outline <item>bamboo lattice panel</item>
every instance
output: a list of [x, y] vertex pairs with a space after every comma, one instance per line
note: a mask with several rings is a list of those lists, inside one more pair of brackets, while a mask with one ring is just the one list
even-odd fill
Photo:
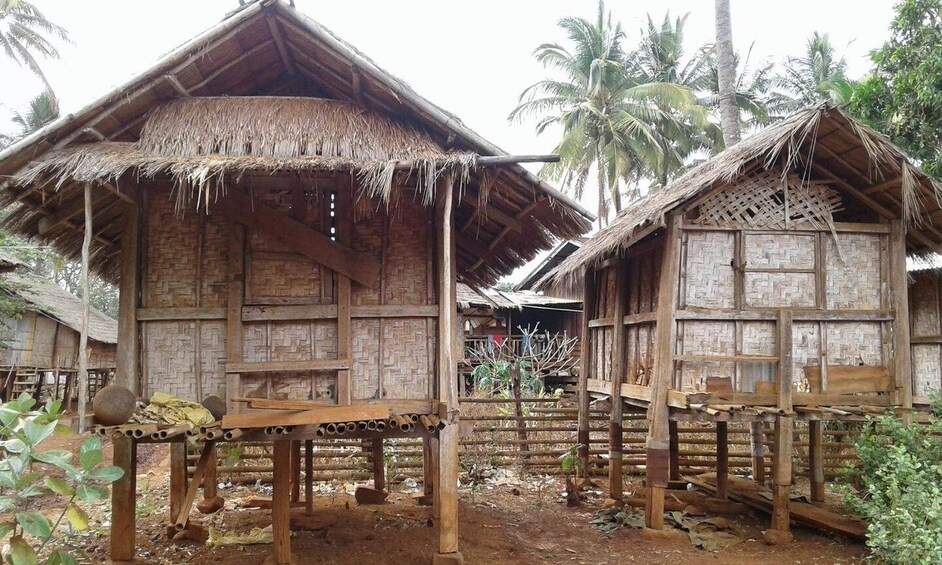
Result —
[[913, 282], [909, 286], [910, 323], [911, 323], [913, 337], [932, 336], [942, 335], [942, 328], [940, 328], [940, 308], [939, 277], [934, 271], [912, 273]]
[[226, 347], [226, 325], [224, 321], [200, 321], [200, 364], [201, 395], [204, 399], [208, 395], [215, 395], [225, 399], [226, 382], [225, 363], [227, 354]]
[[228, 255], [228, 241], [232, 223], [222, 214], [217, 213], [203, 216], [202, 227], [202, 247], [200, 253], [200, 306], [221, 308], [226, 306], [228, 292], [227, 277]]
[[143, 377], [144, 395], [148, 397], [155, 392], [164, 392], [188, 400], [198, 400], [198, 394], [195, 364], [196, 342], [196, 322], [161, 321], [142, 323], [144, 362], [144, 373]]
[[146, 246], [144, 262], [144, 291], [143, 306], [152, 308], [169, 307], [197, 307], [196, 297], [199, 246], [200, 218], [194, 214], [178, 214], [174, 208], [174, 201], [170, 191], [154, 191], [147, 201], [146, 212]]
[[828, 363], [842, 365], [873, 365], [880, 366], [884, 365], [881, 331], [881, 324], [874, 322], [858, 322], [836, 323], [827, 323]]
[[836, 244], [833, 238], [827, 238], [826, 263], [827, 274], [826, 279], [827, 305], [829, 309], [881, 309], [881, 261], [885, 260], [882, 251], [882, 236], [870, 234], [841, 234]]
[[403, 200], [397, 210], [387, 222], [388, 228], [383, 268], [383, 303], [389, 305], [402, 305], [434, 303], [430, 298], [434, 290], [431, 283], [432, 273], [430, 261], [434, 235], [429, 209], [424, 207], [420, 203], [409, 200]]
[[685, 306], [711, 308], [733, 308], [735, 304], [735, 273], [731, 264], [735, 256], [733, 232], [691, 232], [687, 233], [685, 284]]
[[804, 183], [795, 175], [789, 175], [787, 185], [783, 184], [781, 176], [773, 170], [741, 178], [725, 190], [719, 191], [699, 205], [699, 216], [694, 222], [705, 224], [724, 225], [743, 224], [756, 227], [784, 229], [792, 223], [809, 222], [822, 230], [833, 226], [833, 213], [841, 209], [840, 194], [825, 183], [817, 182]]
[[391, 319], [383, 321], [382, 370], [380, 376], [382, 384], [382, 394], [384, 398], [406, 398], [415, 399], [428, 398], [430, 393], [430, 384], [434, 369], [429, 364], [430, 337], [427, 333], [426, 319]]
[[[114, 368], [116, 365], [116, 346], [112, 344], [105, 344], [98, 342], [90, 342], [90, 348], [88, 365], [90, 369], [103, 369]], [[60, 362], [60, 367], [66, 366]]]
[[[819, 366], [821, 354], [821, 333], [817, 322], [795, 322], [793, 326], [792, 336], [793, 344], [793, 382], [800, 382], [804, 377], [803, 366]], [[829, 364], [834, 363], [833, 356], [827, 360]]]
[[352, 393], [354, 399], [378, 398], [379, 385], [380, 325], [379, 320], [373, 319], [354, 319], [352, 325], [352, 354], [351, 365]]
[[942, 346], [935, 344], [918, 344], [912, 346], [912, 360], [914, 381], [913, 386], [913, 394], [917, 396], [927, 396], [942, 389]]
[[814, 307], [816, 302], [815, 295], [815, 275], [811, 273], [767, 272], [746, 272], [744, 283], [744, 292], [745, 304], [750, 307]]
[[[382, 261], [384, 240], [385, 208], [378, 212], [361, 219], [352, 225], [352, 248], [378, 261]], [[379, 305], [381, 301], [381, 287], [368, 288], [355, 282], [352, 286], [352, 304], [357, 305]]]
[[813, 270], [815, 266], [815, 235], [754, 233], [744, 232], [744, 257], [747, 268]]
[[[716, 322], [684, 321], [679, 329], [680, 349], [683, 355], [730, 356], [735, 355], [736, 345], [735, 324], [731, 322]], [[706, 377], [723, 377], [732, 378], [733, 372], [733, 363], [708, 361], [710, 362], [691, 361], [681, 363], [680, 378], [680, 389], [686, 391], [705, 390]]]

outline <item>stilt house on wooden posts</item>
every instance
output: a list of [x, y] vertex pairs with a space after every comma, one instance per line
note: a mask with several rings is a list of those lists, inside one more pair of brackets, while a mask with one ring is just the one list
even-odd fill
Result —
[[[39, 395], [42, 388], [53, 398], [68, 400], [74, 394], [74, 379], [78, 365], [79, 341], [83, 311], [82, 301], [47, 278], [31, 273], [23, 262], [6, 252], [0, 252], [1, 292], [24, 304], [25, 310], [19, 318], [0, 319], [3, 343], [0, 347], [0, 373], [3, 379], [2, 392], [5, 398], [13, 398], [24, 392]], [[92, 308], [89, 323], [88, 351], [90, 379], [89, 395], [93, 396], [98, 387], [107, 383], [114, 373], [117, 338], [117, 321]]]
[[[240, 397], [312, 400], [328, 405], [382, 403], [399, 413], [438, 413], [448, 425], [432, 434], [425, 455], [435, 487], [441, 555], [457, 553], [457, 371], [459, 332], [455, 281], [486, 287], [561, 239], [586, 232], [592, 216], [517, 164], [523, 159], [507, 155], [285, 2], [266, 0], [249, 3], [218, 25], [169, 54], [153, 68], [85, 108], [58, 121], [0, 153], [5, 200], [22, 206], [6, 223], [15, 232], [47, 242], [68, 256], [77, 257], [83, 233], [83, 197], [92, 207], [92, 268], [121, 286], [117, 381], [146, 396], [158, 390], [196, 401], [212, 393], [228, 399], [230, 413], [240, 410]], [[133, 557], [133, 508], [112, 518], [112, 559]], [[276, 508], [276, 563], [287, 562], [286, 507]]]
[[[896, 408], [907, 418], [913, 406], [906, 257], [928, 255], [942, 249], [942, 218], [936, 185], [892, 144], [836, 107], [824, 105], [801, 111], [739, 143], [628, 208], [561, 265], [548, 282], [584, 292], [586, 331], [581, 381], [583, 414], [591, 396], [615, 397], [610, 422], [611, 490], [615, 499], [621, 497], [622, 473], [621, 425], [623, 409], [648, 409], [649, 431], [646, 444], [647, 526], [661, 528], [664, 490], [670, 480], [681, 478], [676, 435], [677, 422], [716, 421], [718, 492], [725, 497], [727, 486], [727, 421], [771, 421], [776, 424], [772, 478], [774, 486], [774, 529], [788, 530], [788, 493], [791, 482], [792, 431], [795, 420], [810, 420], [812, 499], [824, 497], [820, 421], [856, 418], [868, 411]], [[583, 445], [587, 445], [588, 427], [584, 415], [580, 423]]]

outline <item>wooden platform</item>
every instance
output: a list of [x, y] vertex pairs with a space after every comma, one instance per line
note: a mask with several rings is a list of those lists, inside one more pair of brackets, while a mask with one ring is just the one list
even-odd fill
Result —
[[[840, 534], [852, 538], [862, 540], [866, 538], [866, 526], [861, 520], [844, 516], [817, 505], [792, 499], [789, 503], [790, 517], [793, 521], [828, 532]], [[729, 497], [734, 500], [766, 513], [772, 514], [772, 500], [763, 495], [763, 491], [753, 481], [729, 475]], [[685, 480], [694, 485], [705, 490], [711, 494], [715, 494], [715, 488], [716, 476], [714, 472], [696, 476], [684, 476]]]

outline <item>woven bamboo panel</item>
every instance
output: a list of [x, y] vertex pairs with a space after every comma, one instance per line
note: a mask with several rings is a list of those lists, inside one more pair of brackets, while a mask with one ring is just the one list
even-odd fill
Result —
[[927, 396], [942, 389], [942, 346], [934, 344], [921, 344], [912, 346], [913, 384], [913, 394], [917, 396]]
[[804, 183], [795, 175], [787, 176], [787, 188], [780, 174], [774, 171], [767, 171], [746, 177], [741, 177], [725, 190], [719, 191], [700, 205], [697, 223], [721, 225], [744, 224], [759, 227], [785, 229], [790, 223], [809, 222], [822, 228], [833, 225], [833, 213], [841, 208], [840, 195], [825, 183], [816, 182]]
[[828, 364], [856, 365], [860, 364], [871, 365], [885, 365], [882, 356], [882, 344], [880, 323], [849, 322], [847, 323], [827, 323]]
[[269, 335], [270, 361], [294, 361], [311, 360], [313, 351], [312, 330], [310, 323], [290, 322], [272, 322]]
[[351, 365], [352, 393], [354, 399], [378, 398], [379, 384], [379, 355], [380, 321], [375, 319], [354, 319], [352, 323], [352, 354]]
[[[803, 366], [820, 366], [821, 339], [818, 322], [795, 322], [793, 326], [792, 336], [793, 344], [793, 382], [797, 383], [804, 379]], [[833, 357], [828, 361], [833, 363]]]
[[[736, 350], [735, 324], [731, 322], [718, 322], [686, 321], [681, 324], [680, 331], [680, 351], [685, 355], [704, 355], [731, 356], [735, 354]], [[705, 390], [706, 377], [724, 377], [733, 378], [733, 364], [726, 362], [710, 362], [686, 361], [681, 363], [680, 380], [681, 390], [690, 391]]]
[[[56, 338], [56, 352], [59, 359], [59, 363], [60, 367], [67, 368], [77, 367], [78, 362], [77, 353], [79, 348], [80, 334], [64, 326], [60, 326], [59, 332]], [[114, 366], [115, 345], [108, 345], [90, 341], [90, 345], [93, 349], [93, 351], [107, 349], [111, 350], [111, 364], [105, 364], [109, 361], [103, 358], [93, 366], [91, 358], [89, 364], [90, 368], [112, 367]]]
[[301, 257], [289, 257], [267, 256], [253, 249], [249, 259], [247, 283], [251, 302], [263, 303], [268, 299], [283, 299], [298, 298], [322, 300], [321, 271], [325, 268]]
[[[53, 353], [56, 336], [56, 328], [59, 324], [54, 320], [45, 316], [39, 315], [36, 318], [32, 343], [33, 351], [33, 365], [40, 367], [50, 367], [54, 365]], [[63, 328], [65, 331], [69, 328]]]
[[909, 296], [910, 320], [913, 337], [922, 336], [935, 336], [942, 335], [942, 328], [940, 328], [940, 311], [939, 278], [936, 273], [929, 271], [912, 273], [913, 282], [909, 286]]
[[274, 373], [269, 376], [271, 383], [269, 398], [283, 400], [309, 400], [314, 398], [314, 380], [312, 374], [308, 372], [306, 373]]
[[228, 220], [221, 214], [211, 214], [203, 218], [203, 225], [200, 274], [201, 279], [200, 290], [200, 306], [205, 307], [226, 307], [227, 293], [228, 238], [231, 228]]
[[382, 322], [383, 337], [382, 344], [382, 371], [380, 376], [383, 397], [394, 398], [425, 399], [429, 397], [429, 387], [433, 372], [433, 368], [429, 366], [429, 338], [425, 319], [389, 319]]
[[747, 268], [765, 268], [806, 270], [815, 268], [815, 235], [800, 235], [757, 233], [745, 232], [744, 237], [744, 257]]
[[337, 359], [338, 353], [337, 324], [332, 320], [319, 320], [313, 322], [311, 326], [313, 334], [313, 359]]
[[[116, 367], [116, 346], [113, 344], [105, 344], [98, 342], [90, 342], [89, 347], [89, 369], [109, 369]], [[63, 366], [60, 362], [60, 367]]]
[[162, 321], [142, 323], [144, 335], [144, 361], [145, 371], [143, 377], [144, 395], [148, 397], [155, 392], [164, 392], [188, 400], [198, 401], [197, 385], [195, 371], [196, 331], [194, 322]]
[[383, 269], [383, 304], [392, 305], [425, 304], [434, 289], [430, 288], [430, 266], [429, 257], [433, 248], [434, 234], [430, 209], [422, 206], [419, 202], [403, 199], [399, 207], [389, 220]]
[[222, 321], [200, 321], [200, 365], [202, 396], [216, 395], [225, 398], [226, 385], [225, 372], [225, 362], [227, 357], [226, 344], [226, 323]]
[[199, 241], [200, 219], [196, 214], [179, 214], [175, 212], [173, 197], [169, 191], [155, 191], [147, 201], [146, 212], [146, 241], [144, 279], [144, 306], [153, 308], [166, 307], [197, 307], [196, 289], [197, 265], [199, 246], [195, 243]]
[[269, 361], [269, 348], [268, 325], [266, 322], [247, 322], [243, 324], [243, 358], [244, 362], [264, 362]]
[[813, 273], [765, 272], [746, 272], [744, 283], [744, 296], [746, 305], [750, 307], [815, 307], [815, 277]]
[[826, 287], [827, 305], [829, 309], [878, 309], [882, 306], [880, 301], [881, 289], [881, 236], [870, 234], [839, 234], [837, 242], [832, 238], [827, 238], [826, 259]]
[[[382, 261], [383, 251], [385, 215], [384, 209], [378, 212], [359, 219], [352, 225], [352, 247], [358, 251], [378, 261]], [[354, 305], [379, 305], [381, 301], [380, 287], [369, 288], [354, 282], [352, 286], [352, 301]]]
[[757, 321], [749, 322], [742, 322], [742, 334], [741, 353], [744, 355], [767, 356], [776, 355], [776, 324], [772, 322]]
[[732, 232], [691, 232], [687, 234], [685, 281], [685, 306], [713, 308], [731, 308], [735, 306], [735, 294], [734, 271], [731, 265], [734, 255], [734, 236]]

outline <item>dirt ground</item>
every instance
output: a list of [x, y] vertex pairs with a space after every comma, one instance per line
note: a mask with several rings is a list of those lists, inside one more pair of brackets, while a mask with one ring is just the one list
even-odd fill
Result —
[[[794, 526], [795, 541], [789, 546], [767, 546], [762, 540], [761, 530], [768, 526], [768, 516], [749, 513], [727, 517], [742, 534], [742, 542], [714, 553], [693, 546], [687, 539], [647, 540], [638, 529], [622, 526], [607, 533], [590, 524], [605, 499], [601, 490], [590, 490], [582, 507], [566, 507], [563, 482], [551, 477], [520, 481], [505, 471], [487, 484], [461, 488], [459, 510], [460, 548], [468, 564], [557, 564], [668, 563], [672, 565], [715, 563], [760, 564], [849, 564], [862, 562], [867, 554], [864, 545]], [[429, 563], [437, 543], [430, 508], [419, 506], [413, 499], [414, 485], [394, 485], [387, 505], [359, 507], [351, 494], [355, 484], [318, 485], [315, 515], [333, 524], [314, 531], [295, 531], [291, 542], [301, 564], [327, 564], [350, 565], [394, 563]], [[260, 563], [271, 551], [271, 544], [210, 548], [192, 541], [169, 542], [164, 534], [169, 515], [167, 492], [169, 451], [165, 445], [141, 445], [139, 451], [137, 555], [141, 563], [214, 565], [237, 561], [241, 565]], [[239, 502], [251, 496], [271, 495], [267, 485], [244, 487], [227, 487], [219, 491], [227, 499], [226, 508], [211, 516], [198, 516], [194, 509], [194, 520], [220, 532], [242, 533], [270, 524], [268, 510], [239, 508]], [[88, 509], [98, 529], [84, 535], [78, 543], [88, 554], [88, 563], [107, 562], [108, 546], [109, 504], [103, 503]], [[75, 436], [59, 439], [47, 448], [67, 448], [80, 442]], [[627, 495], [640, 488], [640, 483], [626, 487]]]

